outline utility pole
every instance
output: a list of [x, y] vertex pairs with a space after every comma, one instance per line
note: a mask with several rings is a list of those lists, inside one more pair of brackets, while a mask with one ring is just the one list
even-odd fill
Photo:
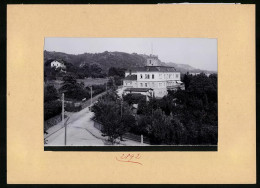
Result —
[[90, 86], [91, 92], [91, 106], [92, 104], [92, 86]]
[[122, 96], [121, 105], [121, 117], [122, 119], [123, 106], [123, 98]]
[[66, 141], [67, 133], [66, 126], [64, 120], [64, 111], [65, 113], [64, 106], [64, 93], [62, 93], [62, 123], [65, 128], [65, 132], [64, 143], [66, 147]]

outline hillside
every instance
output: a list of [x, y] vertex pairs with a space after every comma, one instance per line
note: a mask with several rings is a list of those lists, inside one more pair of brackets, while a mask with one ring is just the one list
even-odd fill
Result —
[[[82, 67], [85, 65], [92, 65], [94, 64], [99, 66], [103, 71], [107, 73], [109, 68], [111, 67], [122, 68], [129, 69], [127, 68], [134, 67], [145, 66], [148, 55], [142, 54], [133, 53], [131, 54], [123, 52], [108, 52], [106, 51], [102, 53], [87, 53], [76, 55], [63, 53], [61, 52], [56, 52], [44, 51], [44, 62], [45, 64], [49, 62], [54, 59], [60, 59], [66, 62], [78, 67]], [[185, 64], [178, 64], [170, 62], [171, 63], [165, 63], [160, 61], [160, 65], [165, 66], [172, 66], [182, 73], [191, 72], [198, 72], [213, 73], [213, 71], [209, 71], [197, 69], [189, 65]]]
[[83, 67], [85, 64], [92, 65], [90, 64], [95, 64], [99, 65], [102, 69], [102, 70], [107, 71], [110, 67], [125, 68], [140, 66], [144, 66], [146, 62], [146, 58], [137, 54], [130, 54], [122, 52], [110, 52], [96, 53], [94, 54], [90, 53], [86, 53], [77, 55], [73, 55], [59, 52], [52, 52], [44, 51], [44, 62], [46, 62], [51, 59], [61, 59], [74, 65], [79, 67]]
[[209, 73], [216, 73], [215, 71], [211, 71], [198, 69], [191, 66], [187, 64], [179, 64], [170, 62], [165, 64], [167, 65], [165, 66], [169, 66], [177, 68], [175, 69], [181, 72], [182, 73], [188, 73], [186, 72], [193, 73], [202, 73], [200, 72]]

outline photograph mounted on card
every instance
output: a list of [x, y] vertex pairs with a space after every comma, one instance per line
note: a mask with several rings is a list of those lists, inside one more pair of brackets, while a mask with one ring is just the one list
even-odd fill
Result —
[[45, 150], [62, 150], [69, 146], [69, 150], [79, 150], [87, 149], [102, 151], [102, 149], [117, 150], [149, 150], [178, 150], [211, 151], [217, 150], [218, 133], [217, 86], [217, 39], [201, 38], [77, 38], [47, 37], [44, 43], [44, 140]]

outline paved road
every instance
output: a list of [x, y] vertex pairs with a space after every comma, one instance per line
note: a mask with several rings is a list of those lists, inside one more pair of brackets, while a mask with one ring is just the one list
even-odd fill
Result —
[[[91, 118], [94, 116], [93, 112], [90, 112], [88, 107], [87, 107], [82, 110], [78, 112], [73, 113], [69, 113], [68, 116], [70, 117], [67, 122], [67, 136], [66, 145], [69, 146], [103, 146], [107, 144], [106, 139], [108, 138], [103, 137], [101, 132], [94, 127], [94, 123]], [[56, 125], [52, 127], [47, 130], [48, 134], [44, 136], [47, 141], [47, 145], [46, 143], [45, 146], [64, 146], [65, 142], [65, 129], [63, 126], [62, 122], [61, 122]], [[133, 141], [128, 139], [125, 139], [125, 140], [119, 143], [119, 145], [129, 145], [135, 146], [140, 145], [140, 142]], [[94, 99], [96, 100], [99, 98], [97, 97]], [[141, 145], [145, 145], [147, 144], [143, 144]]]
[[[87, 107], [79, 112], [72, 114], [69, 120], [68, 119], [67, 130], [67, 146], [71, 146], [75, 145], [80, 146], [82, 145], [87, 146], [91, 146], [96, 145], [94, 146], [100, 145], [104, 145], [104, 144], [103, 140], [96, 137], [88, 131], [87, 132], [87, 127], [92, 125], [94, 123], [91, 119], [92, 114]], [[64, 127], [60, 129], [61, 125], [57, 124], [56, 127], [58, 127], [58, 131], [48, 137], [47, 136], [48, 143], [44, 145], [49, 146], [64, 146], [65, 141], [65, 129]], [[49, 134], [51, 134], [51, 129], [50, 131], [48, 130]], [[54, 130], [55, 127], [52, 129]]]

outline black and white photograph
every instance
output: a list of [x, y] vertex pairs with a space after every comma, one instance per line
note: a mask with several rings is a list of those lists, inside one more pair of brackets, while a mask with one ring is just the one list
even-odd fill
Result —
[[213, 38], [100, 38], [46, 37], [44, 43], [44, 146], [161, 146], [218, 146], [218, 104], [217, 39]]

